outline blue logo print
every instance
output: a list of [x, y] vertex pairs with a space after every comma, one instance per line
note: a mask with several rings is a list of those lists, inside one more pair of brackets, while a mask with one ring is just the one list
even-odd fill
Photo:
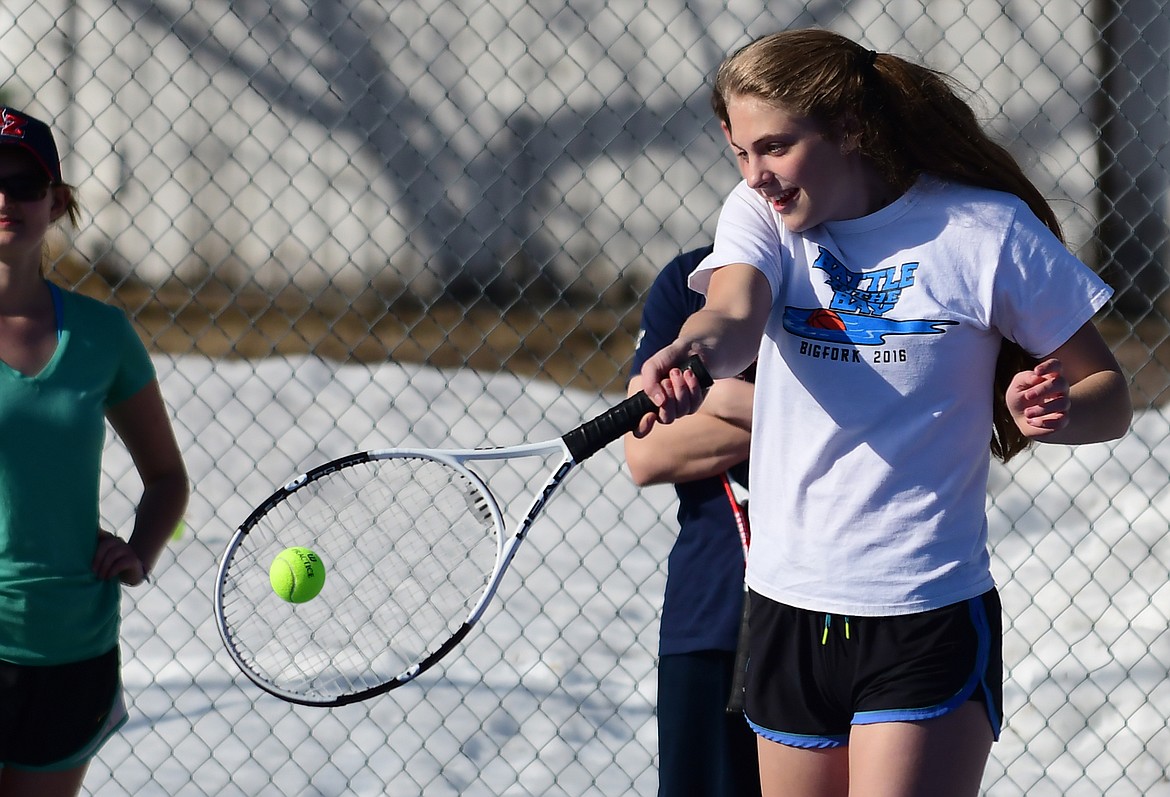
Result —
[[783, 324], [786, 331], [804, 338], [835, 343], [862, 345], [881, 345], [887, 335], [942, 334], [944, 327], [958, 322], [943, 320], [893, 320], [882, 317], [896, 305], [903, 291], [913, 286], [918, 263], [912, 262], [863, 273], [852, 272], [833, 255], [822, 247], [813, 266], [827, 273], [826, 283], [833, 289], [834, 296], [828, 308], [807, 309], [787, 307], [784, 312]]

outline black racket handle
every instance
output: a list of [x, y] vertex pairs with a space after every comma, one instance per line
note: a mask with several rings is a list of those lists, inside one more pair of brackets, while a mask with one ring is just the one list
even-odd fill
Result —
[[[655, 411], [656, 407], [643, 390], [561, 437], [575, 462], [580, 463], [623, 435], [636, 429], [640, 420], [647, 414]], [[713, 379], [697, 355], [692, 355], [682, 368], [694, 373], [704, 391], [713, 384]]]
[[742, 714], [744, 706], [744, 683], [748, 664], [749, 606], [748, 594], [745, 592], [737, 643], [736, 655], [734, 661], [731, 687], [726, 708], [727, 714]]

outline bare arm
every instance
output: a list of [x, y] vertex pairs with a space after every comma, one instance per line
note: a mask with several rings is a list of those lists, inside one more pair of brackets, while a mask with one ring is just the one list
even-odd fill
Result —
[[[625, 436], [624, 443], [627, 463], [634, 481], [640, 486], [652, 484], [685, 482], [715, 476], [748, 458], [750, 443], [750, 428], [754, 387], [750, 382], [734, 378], [717, 380], [710, 389], [700, 410], [669, 425], [656, 425], [648, 435], [640, 438], [630, 434]], [[629, 387], [630, 396], [641, 389], [641, 376], [634, 376]]]
[[754, 267], [744, 264], [732, 264], [715, 270], [711, 275], [705, 306], [687, 319], [675, 341], [648, 359], [642, 369], [641, 378], [649, 397], [659, 408], [657, 415], [647, 415], [635, 434], [643, 437], [655, 422], [667, 424], [696, 410], [703, 401], [702, 393], [693, 375], [679, 370], [679, 364], [692, 354], [698, 354], [715, 379], [735, 376], [743, 371], [755, 360], [771, 308], [771, 290], [766, 277]]
[[130, 398], [107, 410], [107, 418], [129, 451], [143, 483], [143, 491], [137, 507], [133, 529], [128, 541], [107, 532], [102, 532], [93, 565], [95, 573], [101, 578], [117, 578], [129, 585], [140, 584], [153, 568], [186, 508], [190, 492], [188, 477], [157, 381], [152, 382]]
[[1033, 369], [1016, 375], [1008, 389], [1006, 399], [1009, 410], [1024, 435], [1038, 442], [1077, 444], [1101, 442], [1118, 438], [1128, 430], [1132, 417], [1132, 405], [1126, 381], [1114, 356], [1091, 322], [1085, 324], [1065, 343]]

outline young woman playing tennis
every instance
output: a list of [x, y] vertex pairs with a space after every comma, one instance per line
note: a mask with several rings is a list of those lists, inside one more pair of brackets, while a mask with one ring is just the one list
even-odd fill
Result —
[[[0, 107], [0, 797], [76, 795], [91, 757], [126, 718], [119, 674], [118, 626], [121, 586], [143, 583], [185, 509], [190, 488], [150, 358], [123, 312], [49, 284], [42, 272], [46, 231], [64, 216], [76, 224], [79, 210], [71, 187], [63, 183], [56, 145], [48, 125], [17, 110]], [[128, 540], [100, 528], [98, 503], [106, 419], [129, 450], [144, 487]]]
[[944, 76], [895, 56], [874, 53], [841, 36], [821, 30], [792, 30], [760, 38], [728, 58], [718, 70], [713, 104], [744, 178], [727, 199], [718, 224], [714, 249], [689, 282], [707, 302], [685, 322], [676, 340], [645, 362], [641, 381], [660, 411], [644, 418], [638, 434], [694, 411], [703, 398], [692, 376], [676, 366], [697, 353], [715, 378], [737, 374], [758, 358], [751, 450], [751, 625], [745, 714], [758, 736], [763, 794], [777, 797], [976, 795], [1002, 716], [1001, 612], [989, 564], [985, 510], [989, 450], [1005, 460], [1032, 442], [1075, 444], [1111, 440], [1124, 434], [1132, 417], [1126, 382], [1091, 320], [1112, 292], [1063, 247], [1057, 218], [1009, 154], [989, 138]]

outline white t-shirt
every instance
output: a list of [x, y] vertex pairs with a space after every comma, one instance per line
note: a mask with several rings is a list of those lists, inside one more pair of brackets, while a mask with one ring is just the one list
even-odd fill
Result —
[[719, 218], [714, 251], [691, 277], [691, 287], [705, 292], [711, 269], [737, 262], [757, 267], [770, 282], [774, 303], [758, 357], [750, 476], [752, 544], [747, 573], [749, 586], [773, 600], [811, 610], [862, 617], [924, 612], [976, 596], [992, 588], [985, 507], [992, 420], [992, 380], [1002, 337], [1009, 337], [1038, 358], [1051, 354], [1108, 300], [1111, 290], [1061, 244], [1022, 201], [1013, 196], [924, 177], [897, 202], [863, 218], [820, 225], [798, 236], [787, 231], [772, 208], [743, 182], [732, 192]]

